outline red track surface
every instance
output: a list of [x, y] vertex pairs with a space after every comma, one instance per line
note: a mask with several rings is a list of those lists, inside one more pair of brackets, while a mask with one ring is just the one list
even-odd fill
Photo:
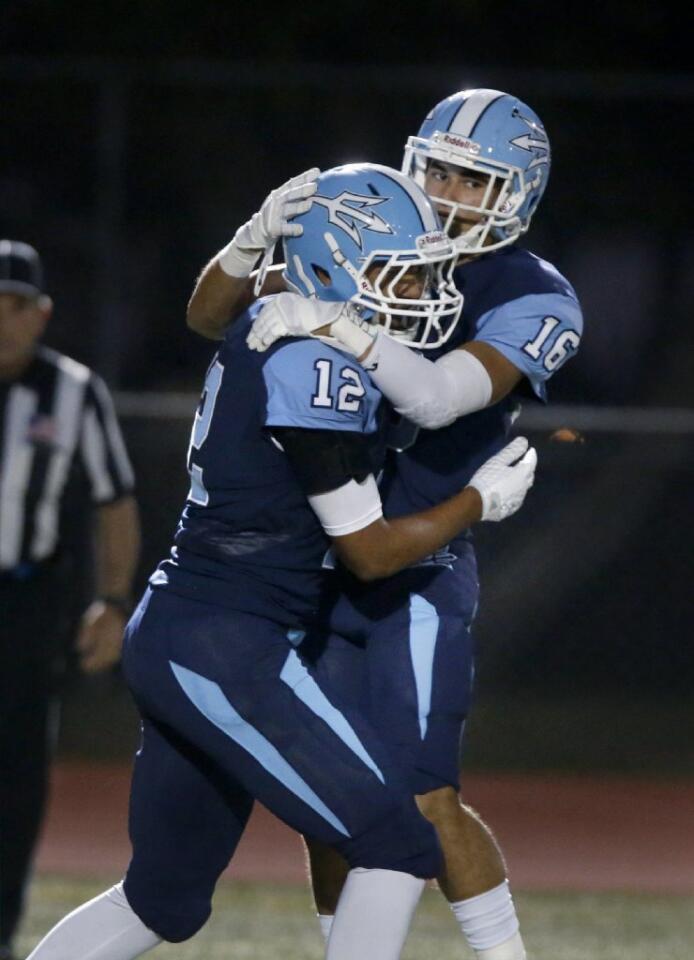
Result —
[[[467, 776], [464, 798], [478, 809], [497, 834], [506, 856], [515, 889], [632, 890], [658, 892], [694, 892], [694, 783], [607, 778], [577, 778], [565, 776], [525, 776], [505, 775]], [[54, 769], [52, 795], [37, 863], [38, 870], [80, 873], [117, 873], [125, 869], [130, 853], [126, 823], [130, 767], [63, 763]], [[305, 882], [302, 847], [296, 835], [263, 809], [257, 807], [227, 877], [247, 880], [285, 882]]]

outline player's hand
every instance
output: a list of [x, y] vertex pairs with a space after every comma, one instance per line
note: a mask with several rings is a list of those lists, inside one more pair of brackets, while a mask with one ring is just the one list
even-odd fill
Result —
[[328, 336], [333, 323], [340, 318], [349, 305], [343, 302], [331, 302], [309, 299], [294, 293], [284, 292], [277, 295], [262, 308], [255, 320], [247, 337], [247, 343], [250, 349], [263, 352], [277, 340], [284, 337]]
[[307, 212], [311, 206], [311, 198], [316, 191], [319, 168], [312, 168], [297, 176], [292, 178], [269, 194], [258, 211], [238, 229], [231, 242], [220, 254], [219, 262], [224, 272], [231, 276], [241, 278], [249, 276], [261, 255], [271, 250], [279, 239], [285, 236], [300, 236], [303, 231], [302, 225], [289, 222], [293, 217]]
[[481, 520], [500, 521], [514, 514], [522, 505], [528, 491], [533, 484], [537, 462], [537, 454], [535, 448], [529, 448], [528, 440], [524, 437], [517, 437], [497, 454], [489, 459], [478, 469], [469, 482], [480, 494], [483, 506]]
[[120, 610], [99, 600], [94, 600], [82, 616], [75, 648], [79, 654], [80, 666], [84, 673], [90, 674], [104, 671], [120, 661], [124, 629], [126, 622], [126, 617]]

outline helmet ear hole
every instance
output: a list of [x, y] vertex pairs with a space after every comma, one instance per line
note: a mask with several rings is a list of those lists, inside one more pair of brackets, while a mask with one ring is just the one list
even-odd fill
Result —
[[316, 264], [311, 264], [312, 269], [319, 282], [326, 288], [330, 287], [332, 284], [332, 279], [330, 273], [322, 267]]

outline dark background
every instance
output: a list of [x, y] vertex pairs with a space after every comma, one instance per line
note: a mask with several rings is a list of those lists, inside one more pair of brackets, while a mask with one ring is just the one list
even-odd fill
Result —
[[[0, 5], [0, 234], [28, 241], [40, 249], [56, 310], [46, 341], [96, 368], [119, 395], [123, 424], [138, 476], [146, 539], [137, 589], [167, 549], [187, 487], [184, 460], [190, 417], [212, 347], [185, 329], [185, 306], [200, 268], [276, 185], [307, 167], [367, 159], [399, 167], [404, 143], [436, 101], [466, 86], [506, 89], [528, 102], [542, 117], [554, 149], [550, 184], [525, 246], [554, 262], [572, 281], [585, 308], [586, 332], [580, 354], [550, 384], [557, 414], [526, 410], [519, 425], [541, 449], [538, 483], [523, 513], [499, 527], [487, 524], [478, 531], [483, 600], [479, 622], [478, 706], [469, 734], [471, 765], [691, 772], [694, 668], [691, 521], [694, 511], [694, 242], [691, 235], [694, 74], [688, 49], [692, 26], [667, 3], [540, 4], [463, 2], [260, 5], [208, 2], [25, 2]], [[61, 748], [67, 752], [127, 753], [134, 738], [134, 719], [118, 673], [94, 682], [71, 681]], [[585, 444], [550, 443], [551, 430], [565, 424], [583, 429]]]

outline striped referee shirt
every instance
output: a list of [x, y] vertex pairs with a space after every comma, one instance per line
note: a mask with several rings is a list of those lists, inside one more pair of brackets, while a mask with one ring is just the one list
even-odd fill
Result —
[[10, 570], [24, 563], [40, 562], [55, 553], [58, 547], [61, 502], [68, 485], [81, 473], [87, 478], [93, 504], [107, 504], [131, 493], [134, 485], [133, 473], [115, 415], [111, 398], [104, 381], [85, 366], [44, 346], [39, 346], [32, 361], [18, 380], [0, 384], [0, 571]]

